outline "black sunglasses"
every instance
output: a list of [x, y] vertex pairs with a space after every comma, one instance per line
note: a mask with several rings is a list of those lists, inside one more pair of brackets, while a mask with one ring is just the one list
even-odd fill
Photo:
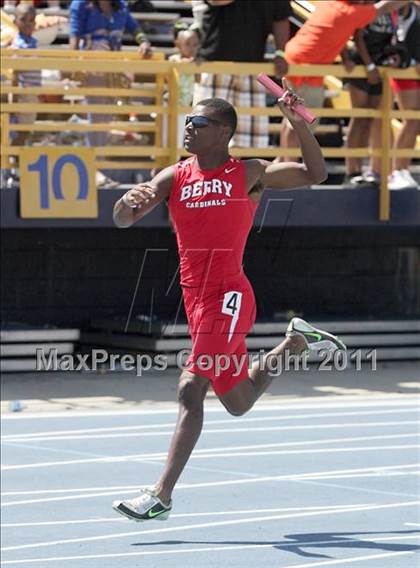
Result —
[[185, 126], [186, 126], [191, 123], [196, 128], [203, 128], [207, 126], [211, 123], [213, 123], [221, 125], [223, 124], [222, 122], [202, 115], [187, 115], [185, 119]]

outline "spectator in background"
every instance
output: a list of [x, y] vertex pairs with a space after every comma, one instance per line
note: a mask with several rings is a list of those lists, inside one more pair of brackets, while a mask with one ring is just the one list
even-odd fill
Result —
[[[286, 45], [285, 52], [286, 61], [290, 64], [332, 64], [341, 52], [346, 67], [350, 70], [351, 65], [347, 58], [346, 44], [357, 29], [363, 28], [378, 17], [404, 5], [406, 0], [383, 0], [376, 2], [367, 2], [363, 0], [327, 0], [316, 3], [316, 9], [297, 33]], [[322, 107], [324, 99], [323, 77], [289, 77], [298, 95], [304, 99], [308, 107]], [[285, 125], [282, 135], [282, 147], [297, 147], [298, 143], [290, 126], [284, 121]]]
[[[289, 25], [288, 18], [292, 13], [289, 1], [274, 2], [267, 0], [248, 0], [244, 2], [236, 0], [207, 0], [208, 9], [203, 13], [202, 42], [198, 58], [208, 61], [263, 62], [268, 34], [273, 33], [276, 49], [274, 61], [277, 75], [281, 78], [287, 71], [287, 64], [282, 50], [289, 36]], [[266, 107], [265, 89], [258, 83], [255, 76], [243, 75], [201, 73], [200, 82], [195, 86], [194, 101], [215, 97], [226, 99], [233, 105], [249, 107], [253, 106]], [[239, 115], [237, 129], [231, 144], [238, 147], [268, 147], [268, 117]]]
[[[397, 66], [404, 68], [415, 66], [419, 75], [420, 73], [420, 28], [419, 9], [414, 2], [407, 2], [405, 6], [401, 8], [398, 17], [396, 35], [398, 43], [402, 48], [398, 55]], [[420, 110], [420, 79], [391, 79], [391, 86], [395, 95], [400, 110]], [[389, 189], [395, 190], [413, 188], [420, 189], [418, 184], [409, 172], [410, 158], [393, 158], [393, 170], [389, 180]], [[415, 119], [403, 119], [403, 125], [396, 138], [394, 148], [398, 149], [415, 148], [416, 138], [420, 131], [420, 121]]]
[[[80, 49], [114, 51], [121, 49], [124, 31], [132, 33], [139, 45], [139, 52], [142, 56], [147, 58], [151, 56], [151, 46], [137, 21], [131, 16], [129, 8], [125, 0], [72, 0], [70, 7], [70, 49]], [[108, 83], [108, 75], [101, 73], [87, 73], [86, 78], [86, 87], [105, 87]], [[97, 147], [106, 146], [107, 132], [90, 132], [88, 138], [91, 145]], [[98, 187], [111, 187], [119, 184], [100, 174], [97, 180]], [[108, 97], [101, 96], [87, 97], [88, 104], [105, 104], [110, 102]], [[90, 117], [91, 122], [109, 122], [112, 115], [104, 114], [95, 114]]]
[[208, 6], [204, 0], [191, 0], [191, 7], [193, 15], [194, 21], [200, 31], [202, 30], [203, 19], [205, 11], [207, 10]]
[[[169, 57], [169, 61], [178, 62], [191, 62], [196, 58], [200, 43], [200, 34], [196, 25], [189, 26], [181, 21], [177, 21], [174, 26], [174, 44], [178, 51]], [[179, 82], [179, 98], [178, 102], [179, 106], [191, 106], [193, 101], [195, 76], [192, 74], [181, 74]], [[178, 148], [183, 146], [185, 114], [178, 114]]]
[[[194, 25], [190, 26], [180, 20], [174, 24], [174, 42], [177, 52], [169, 57], [169, 61], [178, 62], [191, 62], [196, 58], [200, 44], [200, 34], [198, 30]], [[182, 75], [180, 79], [180, 105], [187, 106], [192, 104], [194, 84], [194, 75]]]
[[[36, 10], [32, 4], [25, 3], [21, 3], [16, 7], [15, 18], [15, 22], [18, 32], [13, 41], [11, 47], [17, 49], [36, 49], [38, 45], [37, 41], [32, 35], [35, 28], [35, 24]], [[31, 71], [19, 71], [14, 77], [14, 83], [17, 81], [18, 87], [40, 87], [42, 82], [41, 77], [41, 71], [37, 70]], [[21, 113], [16, 115], [15, 119], [18, 124], [33, 124], [36, 119], [36, 113]], [[20, 132], [15, 133], [12, 145], [24, 146], [29, 136], [29, 132]], [[38, 96], [31, 94], [19, 94], [17, 97], [17, 102], [22, 103], [30, 103], [35, 104], [39, 102]]]
[[150, 42], [142, 32], [139, 23], [131, 15], [126, 0], [72, 0], [70, 7], [70, 48], [75, 49], [114, 50], [121, 50], [123, 35], [125, 31], [132, 33], [139, 45], [139, 52], [145, 56], [150, 56], [151, 52]]
[[[381, 107], [382, 93], [382, 79], [376, 66], [381, 64], [390, 57], [390, 53], [388, 49], [391, 44], [394, 33], [394, 27], [391, 14], [387, 13], [379, 17], [363, 29], [357, 29], [354, 35], [355, 50], [350, 51], [351, 61], [356, 65], [365, 65], [368, 78], [347, 79], [346, 83], [349, 89], [351, 101], [353, 108], [368, 108], [377, 109]], [[375, 149], [380, 148], [381, 142], [381, 120], [367, 117], [356, 117], [350, 119], [347, 141], [347, 148], [357, 148], [366, 146], [369, 137], [370, 146]], [[344, 183], [350, 187], [357, 187], [363, 185], [378, 187], [380, 182], [381, 156], [371, 156], [369, 170], [362, 174], [362, 158], [346, 158], [346, 175]]]
[[14, 11], [16, 7], [20, 4], [33, 4], [37, 8], [41, 9], [46, 8], [60, 9], [62, 4], [66, 5], [68, 3], [64, 0], [60, 1], [61, 0], [5, 0], [2, 2], [0, 4], [6, 11]]

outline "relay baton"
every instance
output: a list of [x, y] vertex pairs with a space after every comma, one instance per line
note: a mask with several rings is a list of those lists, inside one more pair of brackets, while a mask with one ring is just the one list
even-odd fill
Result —
[[[279, 98], [284, 94], [285, 90], [279, 85], [271, 79], [265, 74], [262, 73], [257, 76], [257, 80], [269, 91], [278, 98]], [[309, 112], [303, 104], [296, 104], [292, 106], [292, 109], [308, 123], [311, 124], [316, 121], [316, 117]]]

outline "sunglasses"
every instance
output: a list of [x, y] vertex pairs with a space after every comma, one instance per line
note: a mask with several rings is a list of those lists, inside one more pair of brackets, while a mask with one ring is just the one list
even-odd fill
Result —
[[207, 127], [210, 123], [214, 123], [220, 125], [224, 124], [222, 122], [205, 116], [199, 115], [187, 115], [185, 121], [185, 126], [186, 126], [191, 123], [195, 128], [202, 128]]

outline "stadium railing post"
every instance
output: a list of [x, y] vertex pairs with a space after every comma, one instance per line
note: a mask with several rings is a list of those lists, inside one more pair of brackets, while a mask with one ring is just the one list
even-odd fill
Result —
[[379, 196], [379, 217], [380, 221], [389, 221], [390, 217], [390, 195], [388, 187], [388, 179], [390, 168], [391, 129], [391, 115], [393, 100], [388, 70], [383, 69], [383, 100], [381, 134], [381, 178]]

